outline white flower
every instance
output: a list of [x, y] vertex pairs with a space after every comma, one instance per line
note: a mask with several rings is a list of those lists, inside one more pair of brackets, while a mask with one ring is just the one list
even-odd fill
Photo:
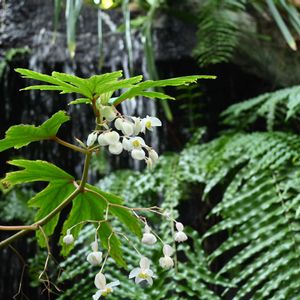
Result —
[[138, 135], [141, 131], [142, 128], [141, 119], [137, 117], [130, 117], [133, 119], [134, 123], [134, 135]]
[[158, 118], [154, 117], [146, 116], [146, 118], [143, 118], [141, 121], [141, 128], [142, 126], [141, 132], [145, 133], [146, 129], [150, 130], [151, 132], [153, 129], [153, 127], [161, 126], [162, 124], [162, 123]]
[[141, 160], [145, 159], [145, 152], [141, 149], [133, 149], [131, 153], [132, 158], [136, 159], [137, 160]]
[[106, 296], [111, 293], [113, 292], [113, 287], [120, 285], [120, 283], [119, 281], [115, 281], [108, 284], [106, 284], [106, 280], [105, 275], [100, 272], [95, 276], [95, 278], [94, 283], [98, 290], [93, 296], [93, 300], [97, 300], [102, 296]]
[[117, 134], [119, 133], [115, 131], [111, 131], [106, 133], [105, 134], [104, 136], [106, 141], [108, 145], [112, 145], [118, 143], [120, 138], [119, 134]]
[[67, 234], [63, 237], [63, 242], [67, 245], [73, 244], [74, 242], [74, 238], [72, 234], [71, 235], [70, 230], [67, 230]]
[[117, 115], [113, 107], [111, 106], [102, 106], [101, 113], [106, 120], [110, 122], [114, 120], [115, 119]]
[[131, 278], [135, 278], [135, 283], [138, 284], [143, 281], [147, 281], [148, 284], [151, 285], [153, 284], [153, 278], [152, 280], [153, 275], [153, 271], [150, 269], [150, 265], [151, 261], [147, 258], [145, 257], [141, 257], [140, 264], [140, 268], [135, 268], [130, 272], [129, 276], [130, 280]]
[[106, 136], [106, 133], [101, 133], [103, 134], [100, 134], [98, 138], [98, 142], [100, 146], [107, 146], [108, 144], [108, 143], [105, 136]]
[[147, 225], [146, 224], [144, 231], [145, 229], [145, 231], [142, 238], [142, 243], [150, 245], [152, 245], [156, 243], [157, 239], [154, 234], [151, 233], [151, 228]]
[[146, 147], [146, 145], [144, 139], [140, 137], [132, 137], [134, 138], [130, 138], [131, 149], [141, 149], [142, 147]]
[[183, 224], [179, 222], [176, 222], [176, 229], [178, 230], [175, 234], [174, 238], [176, 242], [183, 242], [187, 240], [188, 239], [187, 235], [183, 232], [184, 228]]
[[97, 133], [95, 132], [93, 132], [89, 134], [87, 140], [86, 144], [87, 144], [88, 147], [92, 146], [95, 142], [97, 139]]
[[109, 145], [109, 148], [108, 149], [111, 154], [115, 154], [116, 155], [120, 154], [123, 150], [123, 147], [121, 142], [117, 142], [117, 143]]
[[165, 269], [169, 269], [173, 267], [174, 266], [174, 262], [172, 258], [168, 256], [163, 256], [165, 257], [161, 257], [159, 260], [159, 263], [161, 267]]
[[96, 266], [100, 265], [102, 260], [102, 252], [98, 251], [96, 252], [92, 251], [94, 252], [89, 253], [87, 257], [87, 260], [91, 265]]
[[116, 128], [116, 129], [121, 130], [124, 135], [127, 136], [131, 136], [134, 132], [134, 124], [131, 122], [123, 118], [117, 118], [114, 124]]
[[171, 259], [171, 255], [173, 255], [174, 251], [174, 249], [170, 246], [166, 244], [163, 248], [164, 257], [162, 257], [159, 259], [159, 263], [162, 268], [168, 269], [173, 267], [174, 266], [174, 262], [172, 258]]

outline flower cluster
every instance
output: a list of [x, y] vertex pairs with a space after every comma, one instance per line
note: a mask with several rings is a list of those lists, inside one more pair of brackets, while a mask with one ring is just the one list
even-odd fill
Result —
[[[121, 284], [119, 281], [114, 281], [106, 285], [106, 278], [102, 271], [104, 267], [107, 256], [102, 263], [103, 254], [99, 251], [97, 238], [97, 236], [91, 246], [92, 251], [87, 256], [87, 261], [94, 267], [101, 267], [100, 271], [96, 275], [94, 281], [97, 291], [93, 296], [93, 300], [98, 300], [102, 296], [106, 296], [113, 292], [113, 288]], [[136, 284], [140, 284], [153, 285], [154, 272], [150, 269], [151, 262], [148, 258], [143, 256], [138, 252], [140, 256], [139, 267], [134, 268], [129, 274], [129, 279], [134, 279]], [[163, 244], [162, 250], [163, 256], [159, 258], [159, 265], [164, 269], [170, 269], [174, 267], [175, 263], [172, 257], [175, 251], [174, 248], [167, 244]], [[158, 240], [163, 241], [155, 234], [146, 222], [144, 229], [144, 233], [141, 242], [148, 245], [154, 245]], [[182, 223], [173, 220], [177, 230], [174, 235], [174, 242], [182, 242], [187, 240], [187, 236], [184, 232], [184, 227]], [[74, 238], [69, 229], [63, 239], [66, 244], [74, 243]], [[167, 218], [170, 219], [169, 215]]]
[[[108, 151], [112, 154], [117, 155], [121, 154], [124, 150], [130, 152], [132, 158], [138, 160], [143, 160], [146, 162], [147, 166], [151, 168], [158, 161], [158, 155], [156, 151], [146, 144], [143, 138], [137, 135], [142, 133], [145, 134], [146, 130], [153, 131], [153, 127], [161, 126], [162, 124], [159, 118], [147, 116], [141, 119], [142, 118], [131, 116], [124, 116], [119, 113], [114, 106], [105, 106], [100, 104], [98, 106], [100, 114], [103, 119], [102, 123], [100, 125], [104, 128], [101, 130], [96, 130], [89, 134], [86, 143], [88, 147], [94, 146], [95, 142], [98, 141], [99, 146], [108, 147]], [[112, 124], [114, 125], [114, 129], [112, 128]]]

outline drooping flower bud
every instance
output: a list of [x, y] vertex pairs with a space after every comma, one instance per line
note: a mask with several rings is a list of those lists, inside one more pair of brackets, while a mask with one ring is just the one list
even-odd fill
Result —
[[150, 149], [148, 152], [149, 158], [152, 160], [153, 164], [156, 164], [157, 160], [158, 162], [159, 157], [157, 153], [154, 149]]
[[152, 245], [156, 243], [157, 239], [154, 234], [151, 233], [151, 228], [147, 225], [145, 225], [144, 233], [142, 239], [142, 243], [150, 245]]
[[113, 121], [116, 117], [117, 115], [114, 108], [111, 106], [104, 106], [101, 111], [102, 116], [109, 122]]
[[120, 138], [119, 134], [115, 131], [111, 131], [106, 133], [105, 134], [104, 136], [106, 141], [108, 145], [112, 145], [118, 143]]
[[92, 251], [94, 252], [89, 253], [87, 257], [87, 260], [91, 265], [96, 266], [100, 265], [102, 260], [102, 252], [98, 251], [96, 252]]
[[108, 143], [105, 136], [106, 136], [107, 133], [103, 133], [101, 134], [100, 134], [98, 138], [98, 142], [100, 146], [107, 146], [108, 144]]
[[183, 242], [187, 240], [188, 239], [187, 235], [183, 232], [184, 228], [183, 224], [179, 222], [176, 222], [176, 229], [178, 230], [175, 234], [174, 238], [176, 242]]
[[168, 256], [163, 256], [165, 257], [161, 257], [159, 260], [159, 263], [161, 267], [165, 269], [169, 269], [173, 267], [174, 266], [174, 262], [172, 258]]
[[63, 237], [63, 242], [67, 245], [73, 244], [74, 242], [74, 238], [72, 234], [71, 235], [70, 230], [67, 230], [67, 234]]
[[93, 132], [89, 134], [87, 140], [86, 144], [87, 144], [88, 147], [92, 146], [95, 142], [97, 139], [97, 133], [95, 132]]

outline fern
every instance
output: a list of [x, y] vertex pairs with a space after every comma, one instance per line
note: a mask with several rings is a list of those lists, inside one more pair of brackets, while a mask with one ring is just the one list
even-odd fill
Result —
[[226, 0], [206, 0], [200, 9], [199, 18], [197, 37], [198, 43], [194, 50], [194, 54], [198, 59], [200, 66], [204, 66], [210, 64], [214, 64], [228, 61], [232, 56], [233, 52], [237, 45], [239, 32], [238, 27], [238, 19], [236, 14], [244, 10], [245, 6], [244, 1]]
[[299, 115], [300, 105], [300, 86], [295, 86], [264, 94], [240, 103], [235, 104], [231, 106], [223, 112], [224, 123], [232, 127], [234, 127], [240, 130], [247, 129], [258, 120], [261, 119], [265, 120], [266, 124], [267, 130], [272, 131], [278, 125], [282, 127], [283, 124], [290, 128], [290, 122], [295, 121]]

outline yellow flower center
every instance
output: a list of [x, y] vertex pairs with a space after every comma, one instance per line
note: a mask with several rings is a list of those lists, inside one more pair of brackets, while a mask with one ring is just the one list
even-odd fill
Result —
[[145, 123], [145, 127], [148, 129], [150, 129], [152, 126], [151, 121], [149, 120]]
[[110, 288], [106, 288], [106, 289], [103, 293], [102, 291], [102, 296], [106, 296], [112, 292], [113, 290]]
[[145, 279], [149, 278], [149, 275], [145, 273], [141, 272], [143, 273], [139, 273], [138, 276], [140, 278]]
[[138, 148], [140, 147], [140, 142], [138, 140], [134, 140], [132, 143], [133, 147]]

